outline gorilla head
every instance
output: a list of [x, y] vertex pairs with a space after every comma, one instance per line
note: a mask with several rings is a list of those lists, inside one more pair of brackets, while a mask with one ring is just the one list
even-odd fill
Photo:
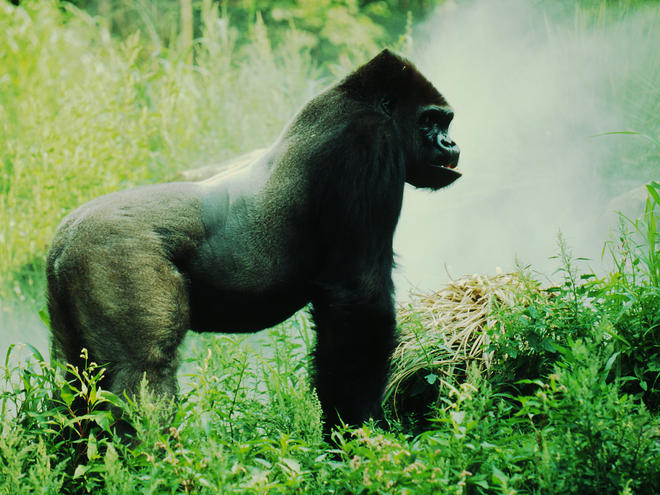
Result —
[[454, 114], [444, 97], [415, 68], [410, 62], [397, 56], [388, 50], [384, 51], [348, 77], [341, 85], [355, 98], [362, 98], [383, 113], [397, 127], [399, 142], [403, 146], [406, 159], [406, 181], [415, 187], [438, 189], [449, 185], [462, 175], [454, 170], [458, 164], [459, 148], [448, 136], [448, 129]]
[[277, 324], [310, 302], [316, 327], [313, 379], [325, 414], [327, 430], [341, 420], [352, 425], [380, 414], [380, 402], [395, 341], [395, 316], [391, 273], [393, 261], [392, 239], [400, 213], [404, 182], [436, 190], [457, 180], [458, 147], [447, 135], [453, 113], [442, 96], [408, 61], [386, 50], [302, 107], [268, 151], [243, 167], [196, 183], [173, 183], [139, 187], [106, 195], [84, 204], [65, 218], [55, 234], [47, 259], [49, 312], [51, 316], [53, 357], [79, 366], [81, 348], [87, 348], [90, 361], [107, 364], [104, 386], [117, 394], [135, 394], [144, 375], [155, 392], [175, 396], [177, 389], [178, 348], [186, 332], [253, 332]]

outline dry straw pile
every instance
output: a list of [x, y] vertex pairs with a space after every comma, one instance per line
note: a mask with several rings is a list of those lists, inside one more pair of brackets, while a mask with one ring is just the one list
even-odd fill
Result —
[[[401, 328], [400, 342], [393, 355], [393, 371], [385, 393], [386, 402], [390, 403], [397, 415], [410, 409], [404, 404], [411, 394], [421, 394], [420, 389], [425, 388], [426, 400], [436, 401], [442, 390], [451, 390], [456, 379], [464, 375], [469, 366], [473, 366], [483, 373], [491, 367], [492, 353], [487, 351], [490, 338], [486, 329], [494, 326], [493, 311], [496, 307], [526, 304], [529, 299], [539, 292], [537, 285], [514, 272], [490, 277], [477, 275], [456, 280], [436, 292], [425, 294], [413, 294], [412, 302], [398, 311]], [[434, 391], [435, 398], [428, 397], [429, 388]]]

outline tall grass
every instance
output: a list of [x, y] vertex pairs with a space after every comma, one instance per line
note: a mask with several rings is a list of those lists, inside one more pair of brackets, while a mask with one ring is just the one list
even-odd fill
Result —
[[[119, 188], [173, 177], [177, 170], [216, 161], [270, 143], [298, 106], [320, 88], [318, 70], [295, 31], [291, 31], [284, 47], [272, 50], [263, 22], [252, 25], [251, 43], [238, 51], [227, 19], [218, 15], [216, 4], [206, 3], [201, 18], [201, 36], [192, 47], [174, 43], [170, 46], [155, 45], [138, 33], [122, 40], [113, 38], [102, 22], [68, 5], [38, 0], [16, 8], [5, 2], [0, 3], [0, 123], [0, 274], [0, 300], [12, 295], [21, 299], [38, 297], [44, 252], [56, 225], [67, 211], [94, 197]], [[189, 63], [192, 51], [195, 55], [195, 66]]]

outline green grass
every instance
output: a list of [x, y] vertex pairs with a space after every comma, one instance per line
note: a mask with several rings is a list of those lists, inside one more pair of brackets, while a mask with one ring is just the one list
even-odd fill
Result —
[[[269, 493], [650, 494], [660, 492], [659, 382], [660, 358], [660, 257], [658, 229], [659, 189], [651, 185], [646, 213], [641, 219], [623, 220], [620, 236], [606, 246], [606, 254], [614, 260], [614, 271], [601, 277], [584, 268], [561, 242], [557, 261], [562, 281], [548, 298], [529, 293], [526, 305], [493, 309], [494, 333], [505, 332], [490, 348], [496, 363], [488, 377], [469, 370], [429, 413], [429, 424], [421, 434], [393, 420], [387, 432], [372, 425], [336, 433], [331, 444], [321, 437], [320, 407], [309, 382], [306, 358], [315, 338], [304, 313], [258, 337], [198, 336], [185, 340], [181, 401], [172, 408], [145, 392], [138, 403], [122, 401], [95, 386], [101, 369], [92, 364], [68, 384], [35, 348], [11, 347], [0, 373], [0, 493]], [[205, 1], [200, 4], [199, 36], [193, 46], [184, 46], [175, 36], [168, 43], [143, 33], [119, 39], [108, 32], [105, 22], [72, 8], [57, 8], [52, 2], [27, 2], [19, 10], [4, 2], [0, 4], [0, 202], [0, 311], [22, 303], [34, 316], [43, 303], [43, 258], [54, 229], [66, 212], [92, 197], [127, 186], [173, 178], [178, 170], [214, 162], [270, 143], [297, 107], [323, 85], [331, 60], [324, 67], [310, 55], [309, 34], [280, 29], [276, 44], [262, 22], [253, 23], [238, 43], [236, 30]], [[660, 164], [659, 79], [639, 68], [657, 62], [658, 52], [641, 47], [624, 78], [614, 78], [608, 98], [629, 115], [630, 129], [649, 144], [642, 155], [629, 155], [643, 166]], [[603, 2], [589, 1], [576, 21], [606, 24], [624, 13], [643, 11], [642, 2], [620, 2], [611, 10]], [[106, 405], [120, 405], [140, 442], [127, 446], [114, 434], [115, 420]], [[78, 415], [69, 408], [74, 397], [84, 400], [88, 410]], [[637, 39], [652, 39], [652, 26]], [[357, 48], [347, 59], [359, 59], [363, 54]]]

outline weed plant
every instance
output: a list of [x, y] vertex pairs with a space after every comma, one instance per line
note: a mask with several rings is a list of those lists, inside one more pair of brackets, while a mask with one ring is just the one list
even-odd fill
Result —
[[608, 378], [618, 382], [626, 392], [641, 395], [649, 408], [657, 412], [660, 398], [660, 234], [657, 229], [660, 221], [660, 184], [653, 182], [647, 186], [648, 197], [643, 218], [634, 220], [622, 217], [618, 239], [604, 245], [617, 269], [605, 277], [599, 278], [593, 273], [579, 273], [568, 248], [560, 235], [559, 246], [563, 285], [545, 290], [554, 296], [549, 298], [531, 298], [532, 303], [512, 308], [502, 308], [497, 317], [491, 336], [495, 362], [494, 371], [497, 379], [509, 384], [546, 375], [562, 355], [566, 343], [586, 339], [605, 339], [612, 350], [607, 362]]

